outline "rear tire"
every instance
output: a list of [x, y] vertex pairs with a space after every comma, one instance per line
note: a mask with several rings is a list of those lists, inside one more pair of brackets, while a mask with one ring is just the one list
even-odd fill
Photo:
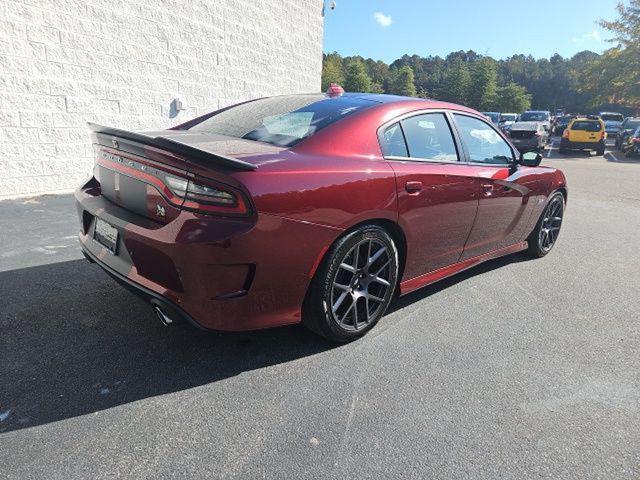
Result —
[[529, 255], [535, 258], [541, 258], [549, 253], [557, 241], [562, 223], [563, 219], [565, 204], [564, 195], [560, 192], [555, 192], [548, 201], [534, 229], [527, 239], [528, 247], [527, 251]]
[[596, 155], [599, 156], [604, 156], [605, 152], [605, 150], [603, 149], [600, 149], [596, 150]]
[[384, 314], [393, 297], [398, 279], [398, 250], [392, 238], [384, 229], [376, 225], [365, 225], [342, 237], [330, 248], [312, 281], [303, 305], [302, 321], [306, 327], [329, 340], [336, 342], [347, 342], [362, 336], [374, 326]]

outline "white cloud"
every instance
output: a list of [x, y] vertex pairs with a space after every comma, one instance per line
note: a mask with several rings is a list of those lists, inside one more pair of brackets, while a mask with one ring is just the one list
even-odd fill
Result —
[[386, 28], [390, 26], [392, 22], [392, 20], [391, 16], [383, 14], [382, 12], [375, 12], [373, 16], [375, 20], [382, 28]]
[[600, 34], [597, 30], [594, 29], [594, 30], [588, 33], [583, 34], [583, 35], [578, 37], [576, 36], [572, 37], [571, 41], [574, 43], [583, 43], [587, 41], [596, 42], [601, 42], [602, 38]]

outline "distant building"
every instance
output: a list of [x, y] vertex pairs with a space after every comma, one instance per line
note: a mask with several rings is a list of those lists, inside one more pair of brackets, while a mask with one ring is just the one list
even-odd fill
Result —
[[172, 126], [203, 113], [240, 101], [267, 95], [318, 91], [320, 87], [323, 31], [322, 0], [201, 0], [197, 1], [125, 0], [114, 4], [110, 2], [66, 0], [6, 0], [0, 6], [0, 198], [69, 190], [76, 186], [91, 173], [93, 154], [85, 124], [89, 121], [127, 129], [151, 129]]

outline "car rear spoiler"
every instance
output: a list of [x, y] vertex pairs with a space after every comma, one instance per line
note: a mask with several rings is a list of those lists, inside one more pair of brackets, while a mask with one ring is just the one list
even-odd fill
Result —
[[136, 142], [190, 158], [213, 162], [225, 167], [240, 170], [252, 171], [257, 169], [257, 166], [245, 161], [220, 154], [204, 148], [200, 148], [163, 136], [151, 136], [143, 134], [100, 125], [94, 123], [88, 122], [88, 126], [93, 133], [97, 135], [105, 135], [112, 136]]

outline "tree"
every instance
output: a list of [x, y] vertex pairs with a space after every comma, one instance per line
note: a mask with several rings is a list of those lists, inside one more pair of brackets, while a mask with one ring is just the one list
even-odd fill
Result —
[[469, 104], [476, 109], [485, 111], [495, 109], [497, 101], [497, 72], [496, 61], [488, 57], [484, 57], [475, 64], [471, 76], [471, 80], [468, 98]]
[[502, 112], [511, 112], [520, 113], [531, 108], [531, 95], [528, 94], [526, 88], [513, 82], [511, 82], [506, 85], [498, 88], [497, 101], [498, 110]]
[[336, 83], [340, 85], [344, 84], [345, 78], [344, 79], [342, 59], [336, 52], [324, 56], [323, 61], [322, 77], [321, 79], [322, 91], [326, 91], [331, 83]]
[[630, 0], [629, 6], [619, 3], [617, 7], [619, 18], [614, 21], [601, 21], [600, 25], [614, 34], [610, 42], [617, 42], [616, 46], [608, 50], [588, 64], [585, 77], [585, 82], [582, 91], [591, 95], [593, 105], [603, 102], [628, 105], [640, 109], [640, 0]]
[[416, 96], [417, 92], [415, 86], [414, 73], [412, 69], [409, 65], [404, 65], [395, 71], [393, 74], [390, 87], [390, 93], [406, 96]]
[[438, 92], [438, 99], [461, 104], [467, 104], [471, 78], [467, 64], [461, 58], [456, 58], [448, 68], [445, 74], [443, 84]]
[[370, 92], [372, 85], [371, 79], [368, 75], [363, 61], [359, 60], [351, 60], [347, 66], [344, 84], [345, 91], [352, 92]]

